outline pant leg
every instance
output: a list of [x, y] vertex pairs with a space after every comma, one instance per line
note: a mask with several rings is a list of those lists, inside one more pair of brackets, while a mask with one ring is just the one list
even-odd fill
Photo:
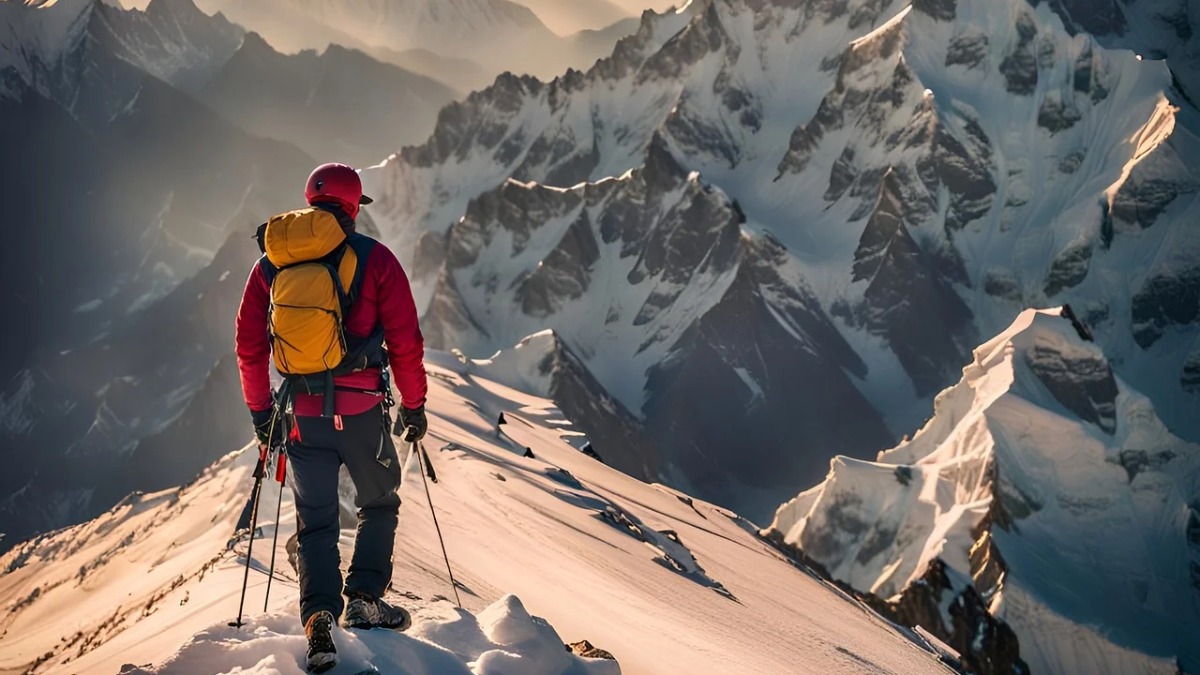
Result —
[[345, 587], [346, 593], [360, 593], [376, 598], [381, 597], [390, 582], [392, 572], [394, 542], [398, 519], [401, 464], [391, 437], [387, 417], [380, 406], [360, 415], [345, 418], [340, 447], [342, 461], [346, 466], [357, 490], [358, 523], [353, 554]]
[[288, 451], [297, 516], [297, 529], [300, 588], [300, 611], [302, 623], [319, 610], [328, 610], [337, 618], [343, 610], [342, 588], [338, 542], [340, 534], [338, 492], [337, 486], [340, 457], [336, 448], [320, 445], [327, 435], [319, 425], [326, 423], [333, 432], [332, 422], [315, 418], [298, 418], [302, 442], [291, 442]]

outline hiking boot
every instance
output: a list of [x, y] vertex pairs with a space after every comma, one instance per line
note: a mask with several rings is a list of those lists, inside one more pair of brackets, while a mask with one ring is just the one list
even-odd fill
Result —
[[322, 673], [333, 668], [337, 663], [336, 649], [332, 637], [332, 630], [335, 620], [331, 612], [327, 611], [318, 611], [310, 617], [305, 625], [305, 631], [308, 641], [307, 664], [307, 670], [312, 673]]
[[411, 615], [402, 608], [392, 606], [380, 599], [374, 598], [360, 594], [351, 594], [343, 616], [342, 622], [345, 627], [350, 628], [368, 629], [373, 628], [386, 628], [403, 631], [411, 626]]

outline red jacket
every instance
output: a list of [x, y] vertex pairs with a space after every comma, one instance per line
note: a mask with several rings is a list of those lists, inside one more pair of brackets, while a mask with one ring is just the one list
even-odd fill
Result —
[[[346, 331], [355, 336], [368, 336], [378, 324], [383, 326], [389, 363], [403, 406], [411, 409], [423, 406], [426, 400], [427, 382], [423, 361], [423, 340], [408, 279], [394, 253], [381, 243], [375, 243], [367, 259], [361, 291], [345, 318]], [[237, 317], [235, 338], [236, 352], [245, 402], [253, 412], [268, 409], [272, 406], [270, 387], [271, 348], [268, 327], [270, 290], [261, 264], [256, 264], [249, 275]], [[359, 415], [381, 402], [382, 395], [338, 390], [336, 394], [336, 413], [340, 415]], [[336, 378], [335, 385], [373, 391], [380, 386], [379, 369], [369, 369]], [[299, 394], [295, 400], [295, 414], [303, 416], [320, 416], [322, 409], [322, 396]]]

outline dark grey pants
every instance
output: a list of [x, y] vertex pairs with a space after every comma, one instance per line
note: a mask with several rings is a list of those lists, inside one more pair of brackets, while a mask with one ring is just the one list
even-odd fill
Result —
[[[336, 430], [332, 418], [296, 417], [300, 440], [289, 445], [288, 453], [296, 504], [300, 585], [300, 612], [303, 623], [315, 612], [327, 610], [339, 618], [344, 607], [343, 590], [381, 598], [391, 579], [393, 546], [398, 519], [401, 466], [389, 429], [388, 418], [381, 406], [359, 415], [343, 417], [343, 430]], [[353, 554], [343, 589], [338, 546], [339, 531], [338, 471], [344, 463], [357, 491], [358, 524]]]

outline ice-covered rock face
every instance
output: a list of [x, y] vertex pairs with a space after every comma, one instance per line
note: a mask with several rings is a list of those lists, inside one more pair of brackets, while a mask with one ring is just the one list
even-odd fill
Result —
[[[1192, 353], [1200, 349], [1200, 279], [1192, 273], [1200, 256], [1200, 231], [1190, 225], [1200, 194], [1200, 177], [1189, 157], [1200, 155], [1200, 116], [1175, 88], [1165, 65], [1109, 49], [1086, 34], [1070, 31], [1050, 6], [976, 0], [825, 3], [705, 0], [674, 14], [644, 16], [639, 31], [586, 73], [572, 71], [549, 83], [510, 75], [444, 110], [429, 142], [400, 151], [366, 176], [385, 235], [409, 268], [435, 344], [473, 348], [482, 356], [546, 327], [594, 324], [566, 318], [581, 298], [637, 296], [598, 331], [610, 331], [632, 316], [631, 343], [666, 345], [713, 330], [690, 302], [700, 252], [718, 248], [729, 230], [694, 214], [685, 240], [661, 248], [660, 205], [612, 177], [654, 172], [647, 162], [670, 161], [738, 206], [742, 231], [764, 245], [756, 267], [794, 281], [807, 308], [834, 331], [784, 338], [795, 347], [770, 365], [784, 371], [818, 352], [857, 376], [853, 384], [899, 436], [925, 418], [931, 395], [951, 382], [980, 336], [1002, 331], [1023, 307], [1072, 302], [1105, 345], [1116, 374], [1148, 394], [1174, 430], [1189, 438], [1200, 437]], [[672, 359], [650, 372], [643, 361], [582, 358], [598, 380], [633, 413], [648, 420], [665, 408], [648, 408], [683, 372]], [[593, 265], [606, 265], [608, 243], [587, 200], [601, 201], [630, 259], [645, 258], [614, 286], [598, 284]], [[588, 218], [555, 226], [554, 245], [526, 261], [534, 222], [581, 207]], [[775, 457], [838, 451], [869, 456], [871, 440], [852, 446], [794, 445], [788, 437], [762, 437]], [[723, 381], [716, 370], [688, 384], [694, 391], [743, 391], [744, 377]], [[747, 306], [765, 306], [762, 282], [728, 286]], [[724, 344], [753, 352], [757, 337], [722, 325]], [[700, 433], [698, 453], [715, 458], [719, 434]], [[756, 461], [712, 468], [730, 474], [753, 473], [765, 465]], [[825, 423], [794, 432], [824, 440]], [[461, 301], [459, 294], [487, 296], [487, 305]], [[509, 178], [542, 186], [528, 189], [504, 184]], [[588, 318], [609, 320], [607, 305]]]
[[[909, 615], [923, 606], [941, 608], [923, 624], [981, 663], [1008, 643], [974, 644], [975, 631], [996, 631], [995, 620], [1008, 624], [1020, 641], [1020, 658], [1035, 672], [1174, 672], [1175, 658], [1186, 672], [1200, 665], [1192, 637], [1200, 627], [1195, 495], [1200, 488], [1200, 447], [1173, 436], [1158, 418], [1150, 402], [1115, 376], [1097, 344], [1083, 341], [1056, 310], [1033, 312], [1023, 312], [1010, 329], [978, 348], [960, 383], [938, 395], [934, 417], [911, 440], [881, 454], [875, 463], [836, 458], [825, 482], [781, 507], [768, 533], [778, 542], [796, 547], [838, 580], [892, 602], [899, 613]], [[960, 620], [969, 607], [986, 610], [973, 623]]]

